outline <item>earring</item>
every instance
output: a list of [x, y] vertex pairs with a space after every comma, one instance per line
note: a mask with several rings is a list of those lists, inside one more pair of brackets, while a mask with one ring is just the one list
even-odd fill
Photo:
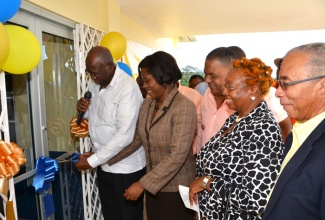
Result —
[[255, 99], [255, 97], [253, 96], [250, 98], [253, 102]]

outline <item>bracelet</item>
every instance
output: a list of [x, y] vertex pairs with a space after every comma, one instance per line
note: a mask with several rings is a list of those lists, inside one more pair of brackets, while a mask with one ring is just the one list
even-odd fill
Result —
[[207, 188], [207, 184], [211, 177], [212, 176], [205, 176], [202, 183], [202, 187], [205, 191]]

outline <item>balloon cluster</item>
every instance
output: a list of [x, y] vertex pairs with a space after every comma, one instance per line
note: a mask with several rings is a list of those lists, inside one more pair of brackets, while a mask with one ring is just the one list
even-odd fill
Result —
[[[28, 29], [14, 25], [2, 25], [17, 13], [21, 4], [21, 0], [0, 0], [0, 69], [15, 74], [21, 74], [28, 73], [37, 66], [41, 58], [42, 52], [41, 46], [36, 37]], [[126, 52], [127, 42], [124, 36], [118, 32], [110, 32], [103, 36], [99, 46], [103, 46], [109, 49], [115, 61], [120, 60], [125, 53]], [[132, 72], [130, 67], [126, 63], [118, 62], [118, 67], [132, 77]]]
[[[125, 54], [127, 46], [127, 42], [125, 38], [121, 33], [117, 32], [110, 32], [103, 36], [103, 37], [100, 43], [100, 45], [109, 49], [115, 61], [116, 61], [122, 58], [123, 55]], [[128, 75], [132, 77], [132, 71], [130, 67], [125, 63], [121, 62], [117, 62], [118, 67], [128, 74]]]
[[41, 52], [42, 54], [41, 46], [39, 42], [32, 32], [31, 32], [25, 28], [15, 25], [5, 25], [1, 24], [4, 23], [14, 16], [20, 7], [21, 3], [21, 0], [0, 0], [0, 63], [0, 69], [15, 74], [23, 74], [29, 72], [36, 67], [41, 58]]

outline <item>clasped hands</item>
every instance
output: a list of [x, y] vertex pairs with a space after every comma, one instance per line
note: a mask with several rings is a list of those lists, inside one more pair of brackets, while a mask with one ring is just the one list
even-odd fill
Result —
[[133, 183], [129, 188], [125, 190], [125, 192], [123, 196], [128, 200], [131, 200], [136, 201], [141, 195], [144, 191], [144, 188], [138, 180], [137, 182]]

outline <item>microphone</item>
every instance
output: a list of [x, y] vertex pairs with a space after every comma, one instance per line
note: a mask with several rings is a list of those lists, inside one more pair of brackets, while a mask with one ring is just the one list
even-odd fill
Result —
[[[80, 124], [85, 113], [86, 112], [80, 112], [78, 115], [78, 117], [76, 123], [77, 125], [81, 125]], [[90, 100], [92, 96], [91, 92], [89, 91], [88, 91], [84, 94], [84, 98], [87, 100]]]

